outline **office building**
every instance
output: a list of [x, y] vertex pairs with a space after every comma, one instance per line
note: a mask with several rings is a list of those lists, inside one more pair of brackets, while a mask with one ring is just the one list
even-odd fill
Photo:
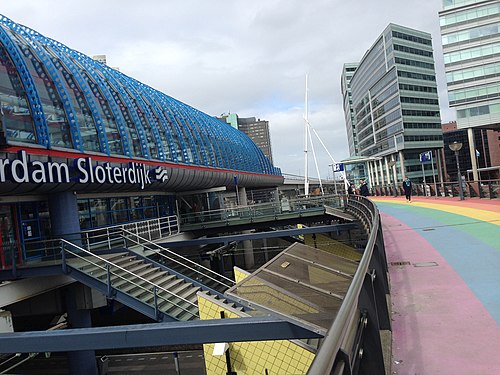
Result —
[[491, 129], [500, 129], [500, 1], [482, 0], [443, 0], [443, 9], [439, 14], [446, 75], [450, 107], [456, 108], [457, 114], [457, 129], [467, 129], [468, 141], [468, 148], [460, 152], [469, 154], [469, 160], [473, 170], [473, 178], [476, 182], [479, 178], [477, 170], [475, 136], [473, 130], [478, 128]]
[[[356, 138], [358, 155], [375, 159], [367, 163], [371, 187], [392, 185], [400, 182], [405, 175], [416, 181], [423, 181], [423, 173], [419, 155], [430, 150], [433, 156], [432, 161], [436, 170], [439, 154], [434, 152], [443, 145], [432, 42], [430, 34], [401, 26], [390, 24], [376, 40], [360, 61], [350, 80], [347, 79], [347, 72], [343, 73], [344, 106], [346, 122], [352, 121], [354, 127], [346, 124], [348, 130], [353, 132], [353, 149]], [[428, 161], [423, 166], [427, 176], [431, 176], [432, 166]], [[349, 86], [351, 91], [352, 104], [348, 105], [347, 94]], [[354, 117], [350, 120], [351, 109]]]
[[269, 128], [269, 121], [258, 119], [254, 117], [246, 118], [242, 118], [235, 114], [229, 114], [227, 115], [223, 115], [218, 119], [222, 119], [233, 127], [241, 131], [247, 135], [257, 146], [271, 162], [273, 161], [270, 135]]

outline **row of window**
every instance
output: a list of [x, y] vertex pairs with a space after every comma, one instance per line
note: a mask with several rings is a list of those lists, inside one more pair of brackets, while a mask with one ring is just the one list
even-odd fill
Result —
[[463, 118], [472, 117], [491, 114], [500, 113], [500, 104], [492, 104], [488, 105], [483, 105], [471, 108], [457, 110], [457, 118]]
[[449, 45], [455, 43], [470, 41], [476, 39], [483, 38], [494, 35], [499, 34], [500, 26], [499, 22], [494, 24], [486, 25], [462, 31], [457, 32], [450, 34], [442, 36], [442, 42], [443, 46]]
[[500, 84], [498, 83], [488, 85], [484, 85], [480, 87], [477, 87], [460, 90], [449, 92], [449, 98], [450, 104], [455, 104], [461, 102], [481, 99], [488, 98], [498, 97], [500, 94]]
[[78, 199], [78, 207], [80, 219], [80, 226], [82, 230], [143, 220], [168, 216], [173, 214], [172, 204], [170, 198], [166, 196], [138, 196], [134, 197], [106, 198], [98, 198]]
[[441, 124], [439, 123], [420, 123], [404, 122], [404, 128], [407, 129], [441, 129]]
[[398, 71], [398, 76], [404, 78], [408, 78], [420, 80], [430, 81], [434, 81], [436, 80], [435, 75], [430, 75], [412, 72], [402, 71]]
[[403, 116], [428, 117], [440, 117], [440, 112], [438, 111], [434, 111], [416, 110], [412, 110], [404, 109], [402, 110]]
[[461, 62], [468, 60], [482, 59], [495, 56], [495, 55], [500, 54], [500, 43], [496, 43], [492, 44], [470, 48], [454, 52], [446, 53], [444, 55], [444, 64], [451, 64]]
[[[471, 20], [475, 20], [479, 18], [491, 16], [495, 15], [500, 13], [500, 4], [489, 4], [482, 7], [470, 10], [466, 10], [459, 12], [442, 16], [440, 19], [440, 24], [442, 27], [464, 22]], [[445, 0], [445, 10], [446, 8], [446, 3], [454, 3], [454, 0]]]
[[400, 97], [401, 102], [404, 103], [418, 104], [433, 105], [439, 105], [438, 100], [438, 99], [421, 98], [411, 97]]
[[397, 31], [392, 30], [392, 35], [393, 37], [417, 43], [431, 46], [431, 40], [429, 39], [418, 37], [414, 35], [410, 35]]
[[433, 55], [432, 51], [423, 50], [406, 46], [395, 44], [393, 46], [393, 50], [403, 52], [416, 55], [428, 57], [432, 58], [434, 56]]
[[434, 141], [442, 141], [443, 137], [442, 135], [404, 135], [404, 140], [408, 142], [415, 142]]
[[450, 72], [446, 74], [448, 84], [449, 83], [462, 83], [480, 80], [495, 77], [500, 75], [500, 62], [484, 65], [463, 69]]
[[395, 63], [398, 64], [416, 67], [427, 69], [434, 70], [434, 64], [415, 60], [408, 59], [397, 57], [395, 57]]
[[433, 93], [437, 93], [437, 89], [436, 87], [424, 86], [415, 85], [405, 84], [399, 84], [400, 91], [401, 90], [411, 91], [422, 92]]

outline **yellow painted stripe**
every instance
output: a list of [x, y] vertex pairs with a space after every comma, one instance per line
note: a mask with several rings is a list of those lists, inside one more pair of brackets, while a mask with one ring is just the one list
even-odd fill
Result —
[[500, 226], [500, 212], [496, 212], [487, 210], [484, 210], [456, 205], [451, 205], [440, 203], [420, 202], [414, 201], [411, 203], [407, 203], [406, 201], [394, 200], [380, 199], [372, 198], [373, 201], [378, 202], [385, 202], [393, 204], [399, 204], [415, 206], [419, 207], [432, 209], [439, 210], [459, 215], [471, 218], [482, 221], [488, 222], [492, 224]]

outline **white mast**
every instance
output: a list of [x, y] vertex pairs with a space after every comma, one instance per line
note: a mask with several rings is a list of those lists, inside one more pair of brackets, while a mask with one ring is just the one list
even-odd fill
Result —
[[305, 90], [305, 113], [304, 117], [305, 119], [305, 133], [304, 154], [305, 158], [304, 181], [304, 192], [305, 196], [309, 196], [309, 192], [308, 159], [308, 152], [309, 134], [308, 107], [308, 76], [306, 73]]

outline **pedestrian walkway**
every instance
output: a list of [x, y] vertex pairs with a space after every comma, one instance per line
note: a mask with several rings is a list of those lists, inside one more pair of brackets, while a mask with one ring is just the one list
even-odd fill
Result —
[[456, 198], [435, 198], [415, 197], [412, 203], [407, 203], [404, 198], [374, 197], [381, 214], [390, 277], [393, 333], [392, 364], [392, 374], [407, 375], [448, 374], [459, 375], [496, 375], [500, 372], [500, 201], [472, 199], [461, 201]]

